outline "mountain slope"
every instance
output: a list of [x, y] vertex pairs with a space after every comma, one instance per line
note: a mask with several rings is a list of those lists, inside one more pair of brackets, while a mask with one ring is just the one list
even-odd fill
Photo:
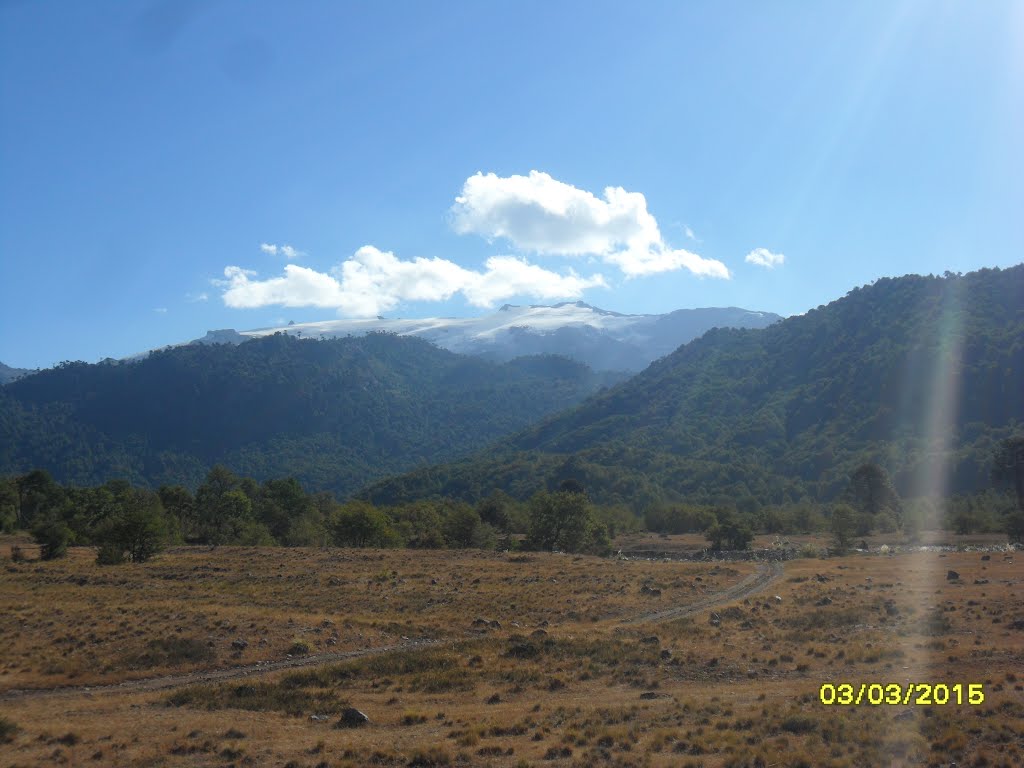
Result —
[[498, 486], [521, 497], [570, 475], [579, 478], [597, 500], [642, 505], [655, 499], [727, 500], [750, 495], [762, 502], [834, 497], [857, 462], [872, 459], [889, 468], [903, 494], [919, 495], [984, 488], [993, 444], [1024, 418], [1024, 264], [1007, 270], [986, 270], [962, 276], [884, 278], [829, 305], [759, 330], [715, 330], [683, 347], [630, 380], [462, 462], [410, 475], [366, 489], [365, 495], [379, 502], [435, 493], [475, 498]]
[[239, 473], [260, 478], [295, 474], [308, 488], [348, 492], [375, 478], [464, 453], [575, 403], [618, 377], [595, 374], [583, 365], [562, 358], [534, 357], [498, 364], [443, 351], [420, 339], [373, 334], [359, 338], [312, 341], [277, 334], [236, 345], [192, 345], [156, 352], [137, 362], [73, 363], [27, 376], [0, 388], [0, 473], [24, 472], [36, 467], [48, 469], [59, 481], [84, 484], [120, 477], [142, 484], [197, 483], [213, 463], [224, 463]]
[[778, 315], [735, 308], [684, 309], [661, 315], [626, 315], [596, 308], [583, 302], [567, 303], [550, 306], [505, 306], [490, 315], [468, 318], [384, 319], [364, 320], [339, 319], [240, 332], [229, 329], [209, 332], [199, 343], [238, 343], [246, 339], [281, 333], [306, 338], [334, 338], [380, 331], [421, 338], [451, 351], [504, 362], [525, 355], [548, 354], [567, 356], [596, 370], [637, 371], [714, 327], [763, 328], [780, 319]]
[[7, 383], [28, 374], [30, 371], [26, 369], [21, 369], [10, 367], [0, 362], [0, 385]]

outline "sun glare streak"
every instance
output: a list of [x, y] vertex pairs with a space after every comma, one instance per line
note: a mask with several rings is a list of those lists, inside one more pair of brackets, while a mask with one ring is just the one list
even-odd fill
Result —
[[[964, 333], [963, 279], [952, 278], [943, 282], [938, 315], [931, 329], [922, 329], [921, 343], [931, 346], [931, 355], [923, 355], [931, 364], [917, 376], [904, 376], [905, 387], [916, 391], [905, 392], [903, 402], [911, 408], [910, 418], [924, 418], [920, 431], [924, 440], [918, 447], [921, 455], [911, 480], [909, 498], [935, 500], [935, 509], [941, 509], [942, 500], [947, 497], [954, 458], [956, 422], [962, 377], [962, 361]], [[922, 594], [930, 594], [940, 587], [945, 577], [938, 556], [932, 552], [922, 552], [912, 556], [906, 583], [920, 589]], [[901, 642], [906, 661], [906, 681], [926, 679], [928, 668], [928, 650], [920, 648], [911, 634]], [[919, 634], [926, 634], [931, 611], [924, 609], [916, 614]], [[908, 367], [915, 365], [916, 360], [907, 360]], [[923, 402], [923, 410], [917, 411], [919, 402]]]

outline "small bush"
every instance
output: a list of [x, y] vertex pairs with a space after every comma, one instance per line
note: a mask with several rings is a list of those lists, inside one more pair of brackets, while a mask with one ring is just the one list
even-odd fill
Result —
[[40, 555], [43, 560], [57, 559], [66, 555], [68, 547], [74, 540], [74, 535], [70, 528], [63, 522], [55, 520], [39, 522], [32, 530], [33, 539], [40, 545]]
[[10, 743], [13, 741], [20, 729], [14, 722], [4, 717], [0, 717], [0, 743]]
[[782, 721], [781, 726], [782, 730], [795, 734], [800, 734], [812, 732], [817, 729], [817, 724], [814, 719], [804, 716], [794, 715], [786, 718]]
[[188, 663], [200, 663], [213, 660], [215, 656], [214, 650], [204, 641], [199, 638], [191, 637], [170, 636], [165, 638], [159, 638], [149, 641], [145, 651], [125, 657], [124, 663], [131, 668], [148, 668], [162, 666], [176, 666]]
[[410, 768], [436, 768], [444, 766], [448, 766], [452, 764], [452, 759], [449, 753], [437, 747], [431, 747], [428, 749], [415, 751], [407, 765]]
[[112, 543], [106, 543], [100, 547], [97, 554], [96, 563], [101, 566], [112, 565], [119, 565], [125, 563], [124, 550], [120, 545]]

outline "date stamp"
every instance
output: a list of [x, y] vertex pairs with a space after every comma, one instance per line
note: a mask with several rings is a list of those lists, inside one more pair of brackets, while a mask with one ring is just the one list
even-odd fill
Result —
[[819, 689], [819, 700], [824, 705], [855, 706], [864, 704], [877, 706], [884, 705], [917, 705], [921, 706], [946, 705], [981, 705], [986, 700], [982, 683], [859, 683], [823, 683]]

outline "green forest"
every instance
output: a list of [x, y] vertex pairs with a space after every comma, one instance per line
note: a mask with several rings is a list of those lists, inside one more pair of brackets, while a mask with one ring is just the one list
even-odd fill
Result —
[[475, 501], [497, 488], [520, 500], [571, 477], [580, 480], [599, 504], [626, 504], [639, 514], [663, 504], [774, 506], [836, 500], [856, 467], [868, 461], [885, 468], [902, 497], [939, 498], [980, 492], [988, 486], [993, 451], [1024, 424], [1024, 267], [956, 275], [888, 278], [854, 290], [835, 302], [760, 330], [713, 330], [658, 361], [633, 378], [457, 462], [428, 467], [371, 485], [360, 496], [380, 504], [436, 495]]
[[36, 468], [48, 470], [59, 482], [91, 486], [116, 477], [151, 489], [170, 482], [195, 489], [216, 463], [259, 480], [292, 475], [310, 488], [346, 495], [379, 477], [458, 456], [572, 405], [625, 375], [595, 373], [583, 365], [555, 356], [523, 357], [503, 365], [453, 354], [418, 339], [387, 334], [329, 340], [301, 340], [281, 334], [234, 345], [190, 345], [154, 352], [138, 362], [64, 363], [0, 387], [0, 474], [24, 473]]

